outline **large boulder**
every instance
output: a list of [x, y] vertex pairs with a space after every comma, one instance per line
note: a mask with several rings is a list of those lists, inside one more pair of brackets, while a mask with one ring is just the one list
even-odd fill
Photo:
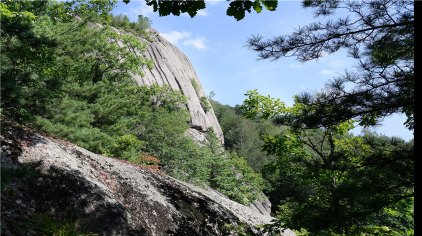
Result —
[[215, 191], [202, 189], [174, 179], [160, 172], [119, 160], [92, 153], [71, 143], [37, 134], [21, 128], [3, 127], [1, 139], [1, 166], [7, 179], [2, 179], [1, 206], [1, 235], [37, 235], [37, 228], [27, 229], [25, 225], [35, 217], [46, 215], [54, 219], [71, 223], [79, 230], [104, 235], [235, 235], [242, 231], [254, 235], [261, 235], [255, 226], [271, 222], [272, 217], [230, 200], [223, 195]]

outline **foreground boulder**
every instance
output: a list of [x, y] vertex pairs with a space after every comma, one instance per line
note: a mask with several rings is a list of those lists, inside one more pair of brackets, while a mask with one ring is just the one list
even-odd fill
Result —
[[1, 218], [1, 235], [36, 235], [41, 226], [37, 225], [31, 228], [31, 224], [40, 224], [34, 218], [47, 217], [72, 226], [75, 230], [103, 235], [235, 235], [241, 232], [260, 235], [254, 226], [270, 222], [271, 217], [260, 213], [228, 199], [223, 195], [211, 190], [204, 190], [176, 180], [159, 172], [145, 169], [123, 161], [95, 154], [70, 143], [33, 133], [20, 128], [3, 128], [1, 161], [2, 169]]

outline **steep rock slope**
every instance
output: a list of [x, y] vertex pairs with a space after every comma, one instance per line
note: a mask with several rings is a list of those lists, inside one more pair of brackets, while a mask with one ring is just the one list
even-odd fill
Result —
[[187, 106], [191, 116], [190, 124], [191, 128], [189, 132], [196, 140], [204, 140], [204, 132], [212, 128], [219, 139], [223, 144], [223, 134], [220, 126], [212, 108], [207, 100], [198, 77], [189, 59], [176, 47], [159, 35], [159, 33], [152, 29], [149, 30], [151, 40], [145, 56], [154, 60], [154, 68], [151, 70], [146, 69], [144, 76], [134, 75], [134, 78], [139, 85], [150, 85], [154, 83], [161, 85], [169, 85], [172, 89], [181, 91], [188, 99]]
[[[2, 171], [14, 173], [2, 182], [1, 203], [1, 235], [36, 235], [38, 232], [23, 232], [27, 221], [40, 213], [75, 224], [78, 229], [102, 235], [237, 235], [233, 228], [243, 227], [246, 232], [255, 235], [260, 234], [253, 226], [269, 222], [272, 218], [228, 199], [215, 191], [201, 189], [176, 180], [162, 173], [156, 172], [118, 160], [95, 154], [67, 142], [50, 138], [19, 128], [3, 128], [1, 158]], [[284, 235], [295, 235], [290, 230]], [[28, 174], [18, 174], [23, 172]]]

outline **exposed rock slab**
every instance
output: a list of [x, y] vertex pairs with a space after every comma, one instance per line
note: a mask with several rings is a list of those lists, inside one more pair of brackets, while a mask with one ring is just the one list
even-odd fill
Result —
[[155, 83], [159, 85], [168, 85], [174, 90], [179, 90], [188, 98], [187, 107], [191, 116], [190, 124], [192, 129], [200, 131], [201, 133], [192, 131], [191, 134], [197, 135], [194, 139], [204, 139], [203, 132], [207, 131], [211, 127], [219, 139], [223, 144], [224, 140], [222, 130], [220, 126], [213, 110], [211, 107], [206, 109], [201, 105], [201, 98], [206, 96], [203, 90], [199, 79], [191, 63], [185, 54], [161, 36], [155, 30], [150, 29], [151, 41], [144, 56], [152, 59], [154, 63], [154, 67], [152, 70], [146, 69], [143, 77], [136, 75], [133, 76], [136, 81], [139, 85], [150, 85]]
[[269, 223], [272, 218], [230, 200], [220, 193], [195, 187], [172, 178], [161, 173], [148, 170], [123, 161], [95, 154], [65, 141], [49, 138], [20, 129], [10, 128], [3, 132], [1, 160], [2, 168], [30, 168], [35, 172], [29, 177], [24, 177], [13, 180], [2, 190], [1, 227], [2, 235], [20, 235], [13, 233], [19, 231], [19, 222], [23, 222], [36, 213], [43, 213], [62, 219], [71, 219], [82, 230], [104, 235], [237, 235], [227, 225], [241, 226], [251, 235], [261, 235], [254, 227], [261, 224]]

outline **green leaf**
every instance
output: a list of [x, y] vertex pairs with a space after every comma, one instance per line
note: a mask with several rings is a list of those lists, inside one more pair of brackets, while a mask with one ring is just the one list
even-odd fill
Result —
[[258, 13], [260, 13], [262, 11], [262, 7], [259, 0], [256, 0], [253, 5], [254, 10]]
[[252, 5], [253, 5], [251, 1], [247, 0], [249, 1], [232, 1], [229, 5], [228, 9], [227, 9], [226, 13], [228, 16], [232, 16], [238, 21], [244, 18], [245, 16], [245, 11], [251, 12]]
[[276, 9], [278, 5], [278, 1], [276, 0], [261, 0], [261, 1], [266, 9], [270, 11], [272, 11], [276, 10]]

